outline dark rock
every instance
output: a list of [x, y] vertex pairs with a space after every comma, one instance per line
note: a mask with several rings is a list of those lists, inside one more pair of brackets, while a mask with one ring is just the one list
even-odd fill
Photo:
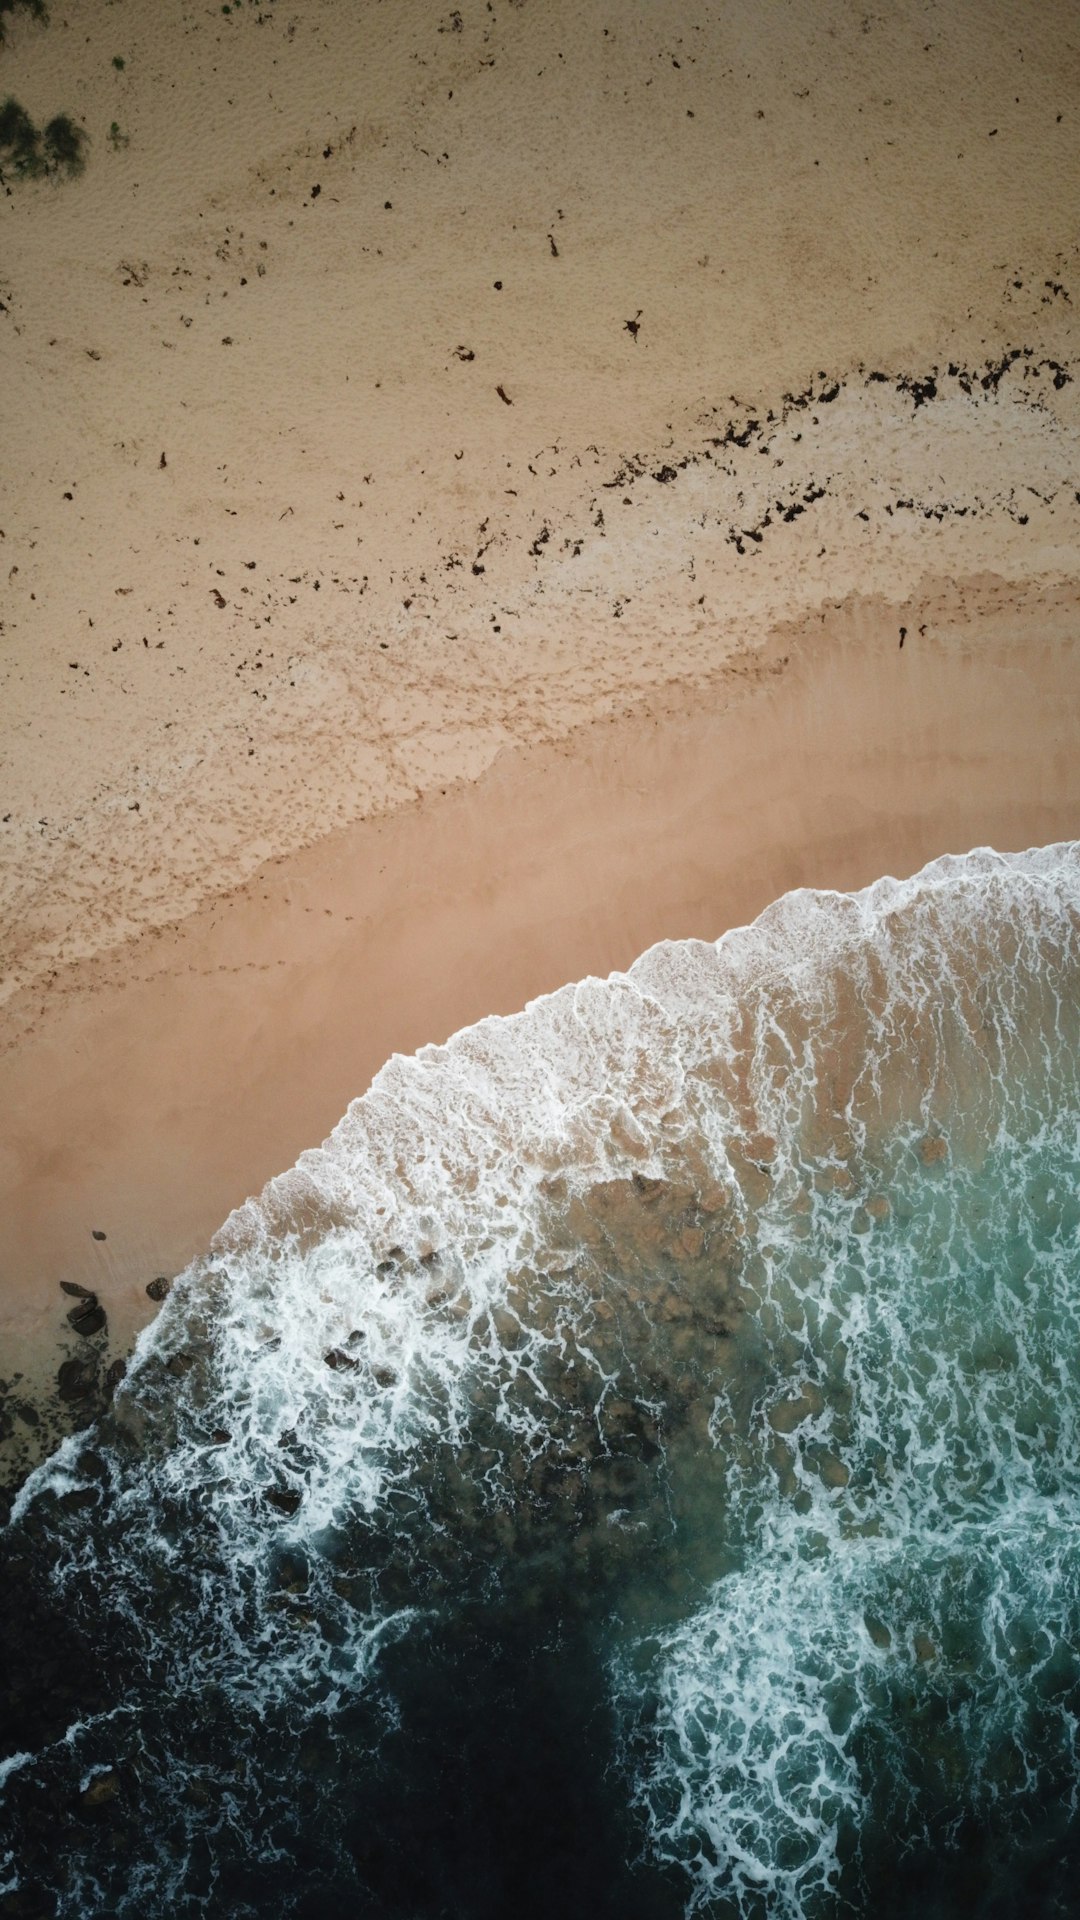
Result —
[[62, 1363], [57, 1374], [57, 1385], [60, 1399], [64, 1402], [75, 1402], [84, 1399], [93, 1392], [96, 1382], [96, 1368], [92, 1362], [74, 1357]]
[[325, 1364], [334, 1371], [357, 1371], [359, 1364], [357, 1360], [338, 1348], [333, 1348], [325, 1353], [323, 1357]]
[[20, 1888], [7, 1894], [0, 1899], [0, 1915], [11, 1916], [11, 1920], [53, 1920], [56, 1910], [55, 1906], [47, 1896], [37, 1893], [31, 1888]]
[[306, 1561], [301, 1554], [286, 1552], [281, 1556], [276, 1569], [276, 1584], [281, 1591], [296, 1594], [307, 1592], [310, 1581], [310, 1572]]
[[635, 1171], [631, 1176], [633, 1188], [645, 1203], [649, 1204], [660, 1198], [665, 1191], [666, 1183], [661, 1179], [649, 1177]]
[[76, 1511], [97, 1505], [99, 1500], [99, 1493], [97, 1488], [91, 1486], [78, 1488], [67, 1492], [59, 1496], [58, 1504], [64, 1511]]
[[89, 1289], [77, 1283], [62, 1280], [59, 1284], [62, 1291], [74, 1298], [86, 1301], [96, 1301], [96, 1295]]
[[100, 1305], [94, 1295], [70, 1310], [67, 1315], [68, 1322], [81, 1337], [88, 1338], [104, 1329], [107, 1323], [106, 1312]]
[[165, 1276], [157, 1276], [151, 1282], [147, 1283], [145, 1290], [147, 1295], [152, 1301], [159, 1302], [165, 1299], [170, 1290], [171, 1280]]
[[126, 1371], [126, 1361], [122, 1358], [117, 1358], [110, 1365], [105, 1374], [103, 1385], [104, 1391], [108, 1397], [112, 1397], [125, 1375]]
[[292, 1489], [278, 1488], [271, 1488], [266, 1491], [264, 1497], [267, 1503], [273, 1506], [283, 1514], [291, 1516], [297, 1512], [301, 1504], [302, 1497], [300, 1493]]
[[92, 1232], [92, 1238], [98, 1242], [104, 1242], [107, 1237], [104, 1231], [95, 1228]]
[[82, 1808], [93, 1809], [108, 1804], [116, 1798], [120, 1790], [120, 1779], [117, 1773], [111, 1770], [96, 1775], [79, 1795], [79, 1803]]

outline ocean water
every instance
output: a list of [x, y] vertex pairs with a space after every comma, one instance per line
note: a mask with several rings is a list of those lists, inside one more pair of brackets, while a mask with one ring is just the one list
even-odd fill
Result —
[[798, 891], [719, 943], [662, 943], [608, 982], [587, 981], [386, 1067], [327, 1142], [238, 1213], [172, 1291], [104, 1421], [64, 1446], [25, 1486], [1, 1541], [0, 1913], [145, 1920], [145, 1916], [600, 1917], [1016, 1916], [1080, 1911], [1080, 845], [1008, 856], [981, 850], [852, 896]]

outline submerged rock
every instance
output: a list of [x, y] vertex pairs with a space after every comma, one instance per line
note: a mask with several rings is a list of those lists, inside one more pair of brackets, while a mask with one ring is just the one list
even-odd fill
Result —
[[84, 1486], [59, 1495], [58, 1504], [64, 1511], [79, 1511], [97, 1506], [99, 1502], [99, 1493], [96, 1487]]
[[111, 1398], [126, 1374], [127, 1367], [125, 1359], [121, 1357], [114, 1360], [108, 1368], [104, 1377], [103, 1388], [106, 1395]]
[[944, 1162], [948, 1157], [948, 1141], [941, 1133], [927, 1134], [919, 1143], [919, 1156], [924, 1166]]
[[264, 1495], [265, 1501], [283, 1514], [290, 1516], [297, 1512], [302, 1502], [302, 1497], [300, 1493], [292, 1489], [274, 1487], [267, 1489]]
[[346, 1353], [340, 1348], [332, 1348], [323, 1355], [324, 1364], [333, 1371], [358, 1371], [360, 1362]]
[[118, 1796], [120, 1789], [120, 1777], [115, 1771], [111, 1770], [95, 1775], [79, 1796], [79, 1803], [82, 1808], [94, 1809], [108, 1804]]

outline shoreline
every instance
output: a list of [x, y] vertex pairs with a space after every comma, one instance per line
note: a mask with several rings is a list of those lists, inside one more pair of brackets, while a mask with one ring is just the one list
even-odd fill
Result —
[[796, 886], [851, 889], [981, 843], [1012, 851], [1078, 834], [1080, 769], [1072, 749], [1080, 662], [1080, 599], [1068, 580], [1018, 586], [985, 575], [963, 583], [929, 581], [904, 605], [854, 598], [773, 635], [763, 651], [728, 662], [707, 690], [670, 695], [633, 715], [587, 726], [558, 745], [509, 751], [475, 782], [335, 834], [264, 866], [251, 882], [174, 925], [157, 929], [16, 996], [0, 1025], [0, 1327], [8, 1371], [53, 1382], [57, 1354], [83, 1350], [64, 1329], [62, 1279], [94, 1290], [109, 1315], [110, 1356], [123, 1352], [154, 1311], [144, 1286], [204, 1252], [232, 1209], [324, 1138], [384, 1062], [586, 975], [622, 969], [657, 939], [718, 936]]
[[[1, 1913], [186, 1911], [222, 1899], [253, 1913], [588, 1910], [683, 1917], [684, 1904], [937, 1901], [959, 1920], [980, 1886], [1022, 1920], [1036, 1883], [1066, 1911], [1080, 1848], [1059, 1794], [1080, 1699], [1080, 1604], [1067, 1606], [1078, 1461], [1058, 1441], [1080, 1399], [1080, 1262], [1074, 1262], [1080, 995], [1080, 39], [1076, 9], [633, 4], [160, 5], [0, 0], [8, 140], [0, 140], [0, 360], [7, 460], [0, 475], [0, 1501], [7, 1602]], [[839, 1686], [851, 1740], [819, 1738]]]

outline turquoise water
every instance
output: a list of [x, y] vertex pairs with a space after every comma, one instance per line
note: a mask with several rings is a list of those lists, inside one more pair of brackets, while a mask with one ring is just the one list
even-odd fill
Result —
[[1077, 1288], [1078, 1152], [1075, 1115], [1052, 1126], [1005, 1132], [974, 1165], [922, 1167], [909, 1142], [889, 1140], [874, 1169], [890, 1215], [856, 1237], [847, 1205], [818, 1200], [806, 1243], [774, 1216], [761, 1232], [763, 1274], [753, 1313], [754, 1402], [747, 1415], [744, 1384], [718, 1396], [712, 1424], [716, 1447], [729, 1458], [727, 1537], [738, 1564], [690, 1615], [617, 1659], [634, 1791], [655, 1849], [687, 1870], [694, 1910], [799, 1915], [835, 1910], [833, 1895], [907, 1855], [1007, 1841], [1021, 1855], [1041, 1829], [1058, 1844], [1075, 1811], [1080, 1664], [1080, 1519], [1076, 1414], [1080, 1384], [1080, 1293]]
[[387, 1068], [326, 1144], [235, 1217], [169, 1298], [107, 1420], [34, 1475], [3, 1538], [9, 1671], [2, 1853], [9, 1911], [63, 1915], [508, 1914], [783, 1916], [1070, 1913], [1079, 1855], [1076, 1742], [1080, 1718], [1080, 992], [1080, 849], [1067, 845], [1009, 857], [979, 851], [855, 896], [797, 893], [721, 943], [666, 943], [608, 982], [586, 982]]

